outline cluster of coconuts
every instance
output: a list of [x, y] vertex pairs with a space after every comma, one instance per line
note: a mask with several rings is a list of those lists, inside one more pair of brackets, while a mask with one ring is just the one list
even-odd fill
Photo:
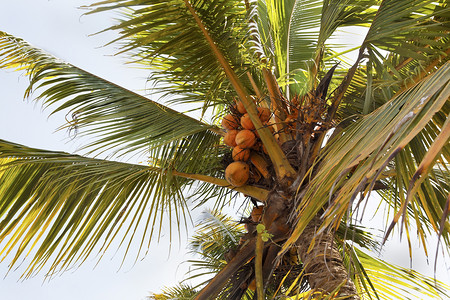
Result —
[[[230, 113], [225, 116], [222, 120], [222, 126], [226, 131], [224, 138], [224, 143], [228, 146], [232, 148], [232, 156], [233, 162], [228, 165], [225, 170], [225, 178], [233, 187], [239, 187], [245, 185], [248, 181], [250, 177], [250, 168], [249, 159], [258, 169], [261, 158], [257, 153], [265, 150], [258, 136], [257, 131], [247, 112], [242, 102], [239, 101], [230, 108]], [[263, 107], [257, 107], [258, 116], [264, 126], [269, 126], [268, 122], [271, 116], [270, 109]], [[261, 174], [255, 174], [260, 176]]]

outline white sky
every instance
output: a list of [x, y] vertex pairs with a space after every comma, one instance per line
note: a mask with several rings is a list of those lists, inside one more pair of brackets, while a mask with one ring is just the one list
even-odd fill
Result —
[[[146, 72], [124, 66], [121, 58], [110, 56], [115, 52], [112, 47], [103, 48], [102, 45], [113, 39], [114, 35], [109, 33], [88, 37], [88, 35], [112, 25], [112, 15], [100, 14], [81, 17], [82, 11], [76, 8], [91, 2], [87, 0], [18, 0], [12, 1], [0, 0], [0, 30], [23, 38], [35, 46], [42, 48], [54, 55], [95, 74], [133, 90], [140, 91], [145, 87]], [[163, 238], [159, 246], [153, 247], [148, 257], [132, 266], [131, 258], [119, 271], [122, 256], [118, 254], [113, 258], [114, 251], [110, 251], [94, 270], [95, 258], [83, 265], [80, 269], [68, 272], [48, 282], [43, 283], [43, 273], [25, 281], [19, 281], [20, 271], [12, 272], [4, 279], [0, 281], [0, 300], [11, 300], [33, 299], [42, 300], [104, 300], [137, 300], [144, 299], [150, 291], [157, 292], [165, 285], [170, 286], [181, 280], [187, 268], [186, 264], [178, 265], [189, 258], [186, 254], [185, 244], [179, 245], [175, 243], [169, 256], [167, 237]], [[0, 71], [0, 138], [33, 147], [74, 152], [79, 145], [76, 141], [71, 141], [63, 131], [54, 132], [56, 128], [64, 123], [64, 114], [48, 118], [48, 112], [42, 112], [40, 106], [22, 101], [27, 82], [25, 78], [19, 78], [19, 73]], [[396, 243], [386, 246], [383, 251], [384, 258], [391, 262], [408, 267], [409, 259], [406, 246]], [[429, 275], [433, 274], [433, 259], [435, 244], [430, 246], [430, 265], [427, 265], [421, 249], [415, 246], [413, 267]], [[450, 283], [448, 268], [440, 258], [439, 263], [438, 279]], [[0, 278], [7, 273], [7, 260], [0, 264]]]

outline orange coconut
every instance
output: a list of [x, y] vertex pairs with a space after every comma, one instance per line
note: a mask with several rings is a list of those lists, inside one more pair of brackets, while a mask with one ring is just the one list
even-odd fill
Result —
[[249, 178], [249, 165], [244, 162], [240, 161], [236, 161], [230, 164], [229, 164], [225, 170], [225, 177], [228, 183], [235, 187], [239, 187], [245, 185], [247, 182]]
[[239, 112], [239, 113], [243, 114], [247, 113], [247, 112], [244, 105], [241, 101], [238, 101], [236, 105], [236, 107]]
[[260, 119], [263, 123], [268, 121], [270, 119], [271, 113], [270, 109], [268, 108], [263, 107], [259, 107], [257, 108], [258, 112], [258, 115]]
[[251, 131], [246, 129], [239, 131], [236, 136], [235, 141], [237, 145], [238, 146], [243, 149], [247, 149], [252, 147], [256, 142], [256, 138], [255, 134]]
[[255, 127], [253, 123], [250, 118], [249, 114], [247, 113], [241, 117], [240, 123], [244, 129], [253, 130], [255, 129]]
[[235, 146], [232, 152], [232, 157], [234, 161], [247, 161], [250, 157], [250, 150], [248, 149], [243, 149], [238, 146]]
[[236, 135], [237, 135], [239, 131], [237, 130], [230, 130], [225, 134], [224, 139], [224, 143], [229, 146], [231, 147], [235, 147], [237, 146], [236, 141]]
[[227, 114], [222, 120], [222, 127], [228, 130], [230, 130], [237, 129], [239, 126], [239, 120], [236, 115], [231, 114]]

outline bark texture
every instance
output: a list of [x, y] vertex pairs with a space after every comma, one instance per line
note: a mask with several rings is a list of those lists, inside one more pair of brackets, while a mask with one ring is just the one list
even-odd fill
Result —
[[[355, 286], [352, 280], [349, 278], [347, 270], [343, 263], [341, 256], [334, 242], [334, 237], [330, 232], [326, 232], [316, 237], [316, 233], [321, 223], [317, 215], [307, 226], [297, 242], [298, 252], [301, 259], [304, 265], [306, 278], [312, 290], [328, 294], [333, 292], [338, 286], [342, 285], [336, 295], [341, 299], [360, 300]], [[314, 246], [309, 249], [314, 237]]]

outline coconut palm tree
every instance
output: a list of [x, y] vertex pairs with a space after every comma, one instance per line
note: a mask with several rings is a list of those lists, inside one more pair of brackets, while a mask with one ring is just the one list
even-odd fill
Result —
[[[222, 208], [238, 194], [244, 194], [262, 209], [261, 217], [246, 218], [247, 231], [225, 265], [196, 295], [197, 300], [225, 296], [239, 282], [244, 294], [248, 288], [243, 283], [254, 279], [258, 300], [269, 292], [278, 269], [301, 264], [301, 273], [312, 294], [360, 300], [374, 286], [366, 283], [367, 275], [359, 262], [370, 257], [347, 244], [359, 234], [353, 223], [363, 215], [367, 201], [384, 203], [389, 211], [383, 241], [398, 227], [408, 238], [414, 229], [425, 246], [429, 236], [437, 235], [444, 246], [449, 250], [449, 120], [448, 5], [446, 1], [402, 0], [311, 1], [279, 0], [254, 1], [222, 0], [110, 0], [89, 6], [89, 14], [112, 10], [120, 11], [118, 23], [107, 30], [119, 30], [120, 53], [150, 70], [155, 94], [169, 99], [164, 105], [60, 60], [5, 32], [0, 33], [0, 67], [24, 70], [31, 82], [25, 94], [38, 93], [37, 99], [57, 112], [65, 110], [69, 119], [66, 127], [90, 138], [82, 155], [36, 149], [1, 140], [0, 235], [2, 259], [9, 257], [11, 267], [31, 255], [25, 275], [29, 276], [44, 269], [51, 274], [81, 263], [94, 252], [104, 253], [112, 241], [120, 238], [126, 248], [136, 239], [137, 228], [143, 227], [139, 252], [160, 232], [162, 222], [167, 218], [179, 227], [188, 222], [190, 206], [211, 203]], [[350, 28], [366, 28], [365, 39], [354, 49], [343, 48], [336, 39], [340, 30]], [[147, 155], [146, 165], [121, 162], [117, 158], [135, 153]], [[169, 105], [187, 104], [190, 111], [182, 114]], [[344, 56], [353, 49], [358, 53], [351, 63]], [[255, 264], [255, 270], [246, 272], [249, 263]], [[375, 190], [381, 198], [370, 197]], [[109, 159], [99, 159], [105, 153]]]

